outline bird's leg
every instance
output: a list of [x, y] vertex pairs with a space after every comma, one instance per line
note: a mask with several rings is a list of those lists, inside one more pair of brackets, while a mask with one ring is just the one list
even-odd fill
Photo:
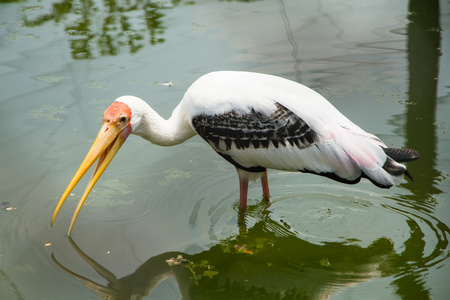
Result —
[[240, 196], [240, 208], [245, 212], [247, 208], [247, 203], [248, 187], [249, 179], [245, 177], [241, 176], [239, 176], [239, 180]]
[[241, 210], [245, 212], [247, 208], [247, 199], [248, 191], [249, 177], [249, 173], [245, 171], [238, 168], [236, 168], [238, 175], [239, 179], [240, 199], [240, 206]]
[[261, 182], [263, 193], [263, 197], [268, 200], [269, 200], [270, 196], [268, 181], [267, 171], [264, 171], [261, 177]]

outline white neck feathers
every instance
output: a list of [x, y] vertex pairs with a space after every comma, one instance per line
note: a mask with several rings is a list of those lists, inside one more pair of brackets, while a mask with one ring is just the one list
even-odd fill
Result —
[[123, 96], [116, 99], [116, 101], [122, 102], [128, 105], [131, 111], [131, 121], [132, 133], [138, 135], [147, 140], [155, 144], [163, 146], [170, 146], [182, 143], [196, 134], [189, 122], [187, 112], [183, 111], [180, 103], [173, 111], [171, 116], [167, 121], [163, 118], [144, 101], [142, 99], [132, 96]]

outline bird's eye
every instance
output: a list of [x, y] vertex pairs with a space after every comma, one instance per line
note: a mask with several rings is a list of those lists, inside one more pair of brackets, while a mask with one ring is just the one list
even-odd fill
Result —
[[123, 116], [119, 118], [119, 120], [122, 124], [123, 123], [127, 121], [127, 117], [125, 116]]

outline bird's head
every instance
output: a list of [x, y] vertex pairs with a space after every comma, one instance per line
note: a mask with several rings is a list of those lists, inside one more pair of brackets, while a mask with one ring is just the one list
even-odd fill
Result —
[[62, 205], [72, 190], [97, 159], [97, 164], [82, 196], [75, 211], [70, 224], [68, 234], [69, 236], [79, 212], [91, 190], [115, 155], [128, 137], [139, 120], [134, 117], [130, 108], [130, 103], [126, 104], [128, 98], [122, 97], [117, 99], [114, 103], [105, 110], [103, 117], [103, 124], [92, 146], [60, 199], [55, 209], [51, 222], [52, 227], [57, 215]]

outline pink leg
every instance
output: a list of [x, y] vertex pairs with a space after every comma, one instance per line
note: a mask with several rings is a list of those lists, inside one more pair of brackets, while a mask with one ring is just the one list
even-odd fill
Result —
[[247, 208], [247, 203], [248, 185], [249, 181], [248, 178], [242, 178], [240, 175], [239, 177], [240, 196], [240, 205], [241, 209], [245, 212]]
[[261, 177], [261, 181], [263, 193], [263, 197], [267, 199], [271, 198], [270, 197], [270, 195], [268, 181], [267, 171], [265, 171]]

